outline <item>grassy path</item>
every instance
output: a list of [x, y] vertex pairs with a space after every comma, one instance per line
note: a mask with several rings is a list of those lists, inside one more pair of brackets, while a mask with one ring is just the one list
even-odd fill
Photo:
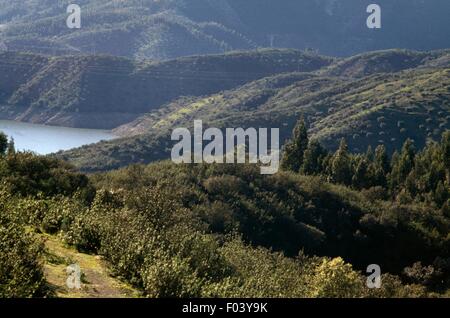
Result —
[[[45, 271], [46, 279], [55, 296], [69, 298], [114, 298], [139, 297], [139, 292], [127, 284], [111, 276], [104, 261], [98, 256], [81, 253], [72, 248], [68, 247], [55, 237], [47, 235], [43, 235], [47, 251], [44, 267]], [[66, 283], [68, 276], [66, 269], [69, 264], [79, 264], [82, 273], [81, 286], [81, 290], [69, 289]]]

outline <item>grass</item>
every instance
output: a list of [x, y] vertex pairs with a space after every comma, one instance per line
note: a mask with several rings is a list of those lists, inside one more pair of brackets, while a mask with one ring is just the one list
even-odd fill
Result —
[[[45, 256], [44, 268], [47, 282], [55, 297], [68, 298], [121, 298], [140, 297], [140, 292], [129, 285], [118, 279], [111, 276], [106, 263], [100, 256], [81, 253], [61, 242], [57, 237], [49, 235], [43, 235], [47, 252]], [[66, 284], [67, 276], [66, 269], [69, 264], [78, 264], [82, 272], [81, 283], [81, 290], [69, 289]]]

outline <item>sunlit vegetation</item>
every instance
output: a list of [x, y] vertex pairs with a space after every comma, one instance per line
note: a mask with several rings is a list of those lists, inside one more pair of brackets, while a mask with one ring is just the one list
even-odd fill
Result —
[[[25, 153], [16, 152], [5, 147], [1, 159], [1, 232], [2, 256], [0, 260], [1, 296], [40, 297], [47, 293], [41, 262], [44, 249], [35, 233], [49, 233], [81, 251], [104, 256], [115, 276], [121, 277], [150, 297], [421, 297], [445, 295], [449, 287], [449, 234], [450, 224], [448, 210], [448, 181], [448, 132], [440, 143], [431, 145], [413, 156], [408, 145], [390, 162], [379, 148], [373, 153], [355, 155], [346, 153], [344, 142], [335, 155], [322, 152], [319, 144], [301, 141], [307, 147], [289, 147], [303, 151], [305, 160], [294, 168], [301, 172], [287, 171], [271, 176], [261, 176], [258, 167], [250, 165], [176, 165], [169, 162], [130, 166], [121, 170], [85, 177], [73, 171], [67, 164]], [[426, 164], [427, 158], [432, 158], [439, 186], [430, 185], [430, 193], [412, 199], [406, 184], [397, 184], [391, 188], [377, 185], [363, 186], [357, 180], [366, 180], [360, 170], [338, 167], [343, 163], [366, 159], [371, 166], [389, 169], [388, 176], [397, 171], [410, 175], [414, 170], [419, 181], [428, 176], [428, 172], [419, 173], [418, 167]], [[371, 290], [366, 287], [364, 274], [366, 265], [378, 263], [383, 271], [382, 289]], [[331, 177], [321, 168], [313, 169], [317, 162], [331, 162]], [[35, 174], [23, 166], [40, 167], [41, 172]], [[387, 185], [396, 178], [387, 177]], [[313, 160], [315, 152], [321, 160]], [[346, 180], [356, 181], [345, 186]], [[348, 161], [338, 158], [348, 156]], [[22, 274], [28, 272], [26, 281]]]
[[191, 127], [195, 119], [202, 119], [206, 125], [223, 129], [230, 127], [280, 127], [281, 142], [288, 139], [299, 117], [304, 116], [309, 128], [309, 133], [326, 148], [333, 151], [338, 148], [340, 139], [345, 136], [350, 152], [364, 152], [369, 144], [373, 149], [383, 144], [390, 155], [408, 139], [414, 140], [416, 148], [422, 148], [431, 140], [438, 141], [442, 133], [450, 127], [449, 63], [436, 62], [450, 55], [447, 51], [423, 53], [400, 50], [390, 50], [364, 54], [337, 62], [310, 73], [285, 73], [259, 79], [234, 89], [200, 97], [185, 97], [174, 100], [116, 129], [116, 133], [127, 137], [76, 149], [59, 154], [60, 158], [70, 161], [83, 171], [100, 171], [118, 168], [134, 163], [145, 163], [168, 158], [171, 150], [170, 134], [173, 129], [179, 127]]

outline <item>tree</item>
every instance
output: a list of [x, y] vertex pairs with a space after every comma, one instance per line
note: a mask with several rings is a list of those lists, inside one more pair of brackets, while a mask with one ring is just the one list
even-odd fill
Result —
[[287, 142], [281, 164], [282, 169], [296, 172], [300, 172], [299, 171], [303, 163], [304, 153], [308, 146], [309, 142], [308, 135], [304, 119], [303, 120], [303, 116], [296, 125], [293, 131], [292, 138], [291, 140]]
[[364, 292], [364, 285], [362, 277], [357, 272], [353, 270], [351, 264], [346, 264], [342, 258], [338, 257], [333, 259], [323, 259], [321, 264], [314, 269], [314, 274], [310, 281], [311, 290], [309, 296], [316, 298], [320, 297], [331, 298], [358, 298], [363, 296]]
[[8, 138], [4, 133], [0, 131], [0, 155], [4, 155], [8, 147]]
[[401, 153], [393, 159], [392, 166], [392, 170], [390, 182], [390, 187], [392, 192], [394, 193], [398, 192], [399, 188], [403, 185], [408, 176], [414, 167], [415, 157], [416, 153], [414, 145], [412, 139], [407, 139], [404, 144], [402, 148]]
[[384, 145], [380, 145], [376, 147], [374, 161], [378, 168], [382, 169], [385, 175], [389, 173], [390, 167], [390, 163], [386, 148]]
[[378, 186], [387, 187], [387, 176], [390, 171], [390, 161], [386, 149], [384, 145], [378, 145], [375, 151], [374, 159], [373, 163], [369, 169], [371, 173], [371, 182], [372, 186]]
[[324, 172], [323, 161], [328, 152], [322, 147], [318, 141], [314, 140], [309, 143], [309, 144], [304, 154], [303, 163], [301, 170], [303, 174], [310, 175], [316, 175]]
[[441, 143], [443, 156], [444, 160], [444, 163], [447, 175], [447, 183], [450, 184], [450, 131], [445, 131], [442, 137]]
[[372, 148], [373, 147], [369, 145], [366, 152], [366, 156], [369, 161], [373, 161], [374, 159], [374, 153]]
[[370, 187], [369, 165], [369, 161], [364, 157], [360, 157], [357, 162], [355, 172], [352, 178], [352, 184], [355, 188], [360, 189], [365, 189]]
[[336, 152], [333, 158], [332, 163], [332, 178], [334, 182], [349, 185], [351, 181], [352, 176], [350, 164], [350, 157], [348, 153], [348, 147], [346, 142], [344, 138], [342, 138], [340, 144], [339, 148]]

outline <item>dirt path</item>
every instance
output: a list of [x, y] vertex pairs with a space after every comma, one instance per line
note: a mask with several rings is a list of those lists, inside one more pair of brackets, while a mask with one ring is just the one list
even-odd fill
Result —
[[[45, 242], [48, 252], [46, 256], [44, 266], [46, 279], [55, 296], [69, 298], [114, 298], [139, 297], [139, 292], [134, 289], [125, 283], [115, 278], [111, 277], [104, 261], [98, 256], [81, 253], [71, 248], [66, 246], [54, 236], [44, 235]], [[68, 276], [66, 271], [67, 265], [75, 264], [79, 265], [82, 274], [81, 283], [81, 289], [70, 289], [66, 283]]]

